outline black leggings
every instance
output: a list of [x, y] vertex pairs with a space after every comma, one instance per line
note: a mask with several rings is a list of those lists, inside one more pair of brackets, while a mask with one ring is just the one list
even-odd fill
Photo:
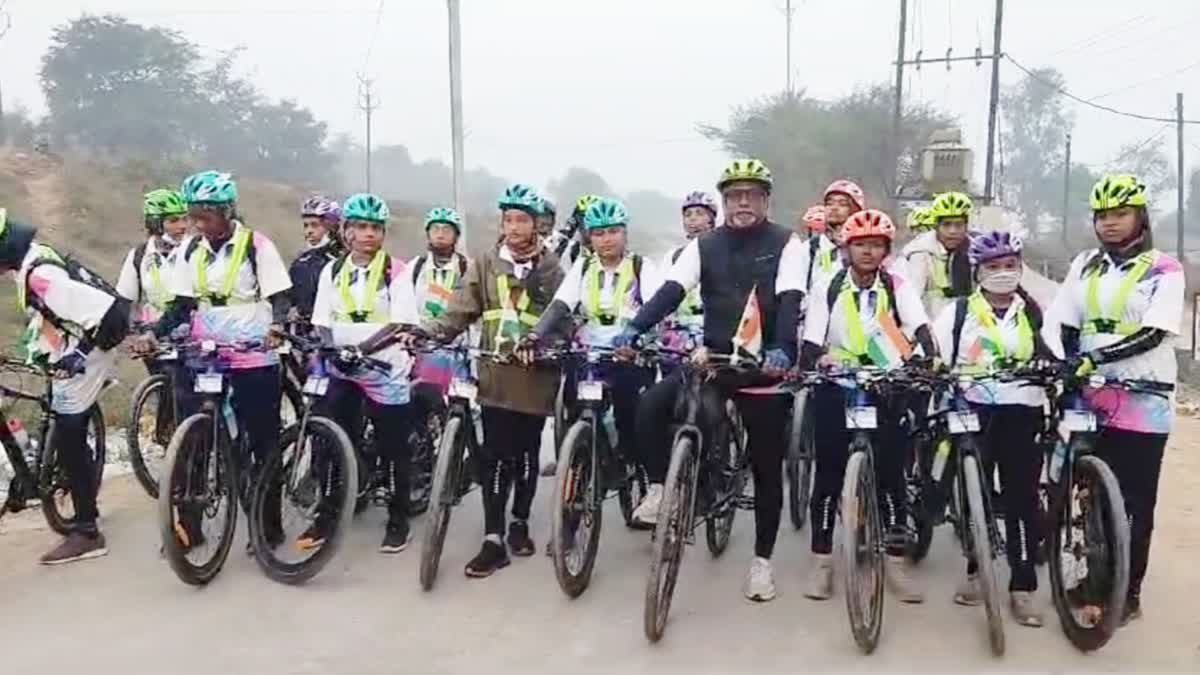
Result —
[[505, 513], [510, 487], [513, 491], [512, 516], [518, 520], [528, 520], [536, 490], [539, 471], [538, 457], [545, 416], [531, 415], [498, 407], [482, 406], [482, 417], [484, 440], [480, 468], [481, 493], [485, 515], [485, 535], [500, 535], [504, 533]]
[[87, 447], [86, 433], [88, 420], [91, 414], [90, 410], [81, 414], [60, 415], [55, 419], [53, 444], [58, 456], [58, 461], [66, 473], [76, 516], [75, 529], [87, 533], [93, 533], [97, 530], [96, 522], [98, 515], [97, 505], [98, 487], [95, 480], [95, 467]]
[[1141, 586], [1147, 570], [1159, 481], [1163, 457], [1168, 436], [1164, 434], [1152, 434], [1102, 427], [1096, 441], [1094, 453], [1109, 465], [1119, 482], [1130, 524], [1131, 543], [1130, 548], [1130, 575], [1129, 596], [1140, 599]]
[[[834, 528], [849, 453], [850, 435], [845, 427], [846, 391], [834, 384], [814, 388], [805, 405], [813, 406], [814, 434], [816, 453], [815, 477], [811, 505], [812, 529], [812, 553], [832, 554]], [[878, 427], [873, 435], [876, 484], [888, 555], [904, 555], [906, 546], [906, 499], [903, 469], [908, 441], [900, 423], [903, 401], [880, 402], [877, 406]]]

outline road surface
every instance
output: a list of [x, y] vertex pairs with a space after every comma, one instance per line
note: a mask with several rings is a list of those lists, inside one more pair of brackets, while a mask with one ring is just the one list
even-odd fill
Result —
[[[1034, 630], [1006, 622], [1008, 654], [997, 660], [988, 651], [982, 609], [954, 606], [950, 594], [964, 564], [945, 530], [917, 574], [927, 585], [927, 603], [905, 607], [888, 597], [882, 640], [875, 655], [860, 655], [850, 636], [842, 596], [820, 604], [805, 599], [800, 591], [808, 560], [806, 531], [798, 535], [785, 524], [775, 558], [779, 597], [770, 604], [752, 604], [741, 597], [742, 578], [749, 561], [753, 535], [750, 513], [741, 512], [729, 551], [713, 561], [702, 544], [687, 550], [667, 632], [661, 644], [649, 645], [642, 634], [641, 611], [650, 548], [646, 534], [624, 530], [614, 508], [608, 517], [592, 587], [574, 602], [560, 593], [547, 557], [520, 559], [488, 580], [467, 580], [460, 570], [477, 549], [483, 527], [475, 493], [453, 516], [438, 584], [430, 594], [418, 589], [417, 569], [424, 518], [415, 521], [417, 540], [399, 556], [377, 554], [384, 514], [375, 508], [357, 520], [340, 557], [309, 585], [295, 589], [268, 581], [237, 545], [224, 571], [207, 589], [181, 585], [160, 557], [151, 504], [127, 475], [106, 483], [101, 503], [110, 556], [55, 568], [38, 567], [36, 557], [57, 541], [42, 525], [36, 509], [0, 522], [0, 603], [5, 617], [0, 635], [0, 658], [4, 673], [202, 673], [206, 675], [308, 673], [511, 673], [559, 672], [682, 673], [1013, 670], [1049, 672], [1116, 670], [1200, 672], [1200, 613], [1195, 610], [1200, 579], [1200, 532], [1195, 492], [1200, 482], [1200, 421], [1182, 418], [1163, 473], [1154, 555], [1144, 600], [1147, 617], [1119, 633], [1102, 652], [1086, 656], [1075, 651], [1060, 633], [1041, 577], [1047, 626]], [[541, 548], [548, 529], [544, 503], [552, 484], [543, 479], [533, 533]]]

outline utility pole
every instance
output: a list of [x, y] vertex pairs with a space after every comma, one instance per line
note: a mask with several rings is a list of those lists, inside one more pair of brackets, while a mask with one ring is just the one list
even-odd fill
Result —
[[[1, 42], [11, 27], [11, 15], [5, 11], [6, 0], [0, 0], [0, 40]], [[7, 132], [5, 124], [2, 90], [0, 90], [0, 145], [4, 145], [7, 139]]]
[[1186, 264], [1184, 248], [1185, 194], [1184, 137], [1183, 93], [1177, 93], [1176, 98], [1177, 117], [1176, 121], [1177, 131], [1177, 252], [1177, 258], [1181, 264]]
[[787, 0], [785, 9], [786, 23], [786, 90], [789, 96], [793, 93], [794, 89], [793, 84], [792, 56], [792, 23], [794, 11], [791, 0]]
[[999, 99], [999, 67], [1002, 54], [1001, 49], [1003, 6], [1003, 0], [996, 0], [995, 6], [991, 82], [988, 122], [984, 196], [985, 203], [991, 204], [993, 197], [994, 163], [997, 114]]
[[1066, 133], [1066, 138], [1064, 172], [1063, 202], [1062, 211], [1062, 241], [1064, 248], [1068, 246], [1068, 225], [1070, 194], [1071, 154], [1071, 147], [1072, 137], [1070, 133]]
[[455, 208], [464, 224], [460, 239], [463, 252], [467, 250], [467, 223], [465, 195], [464, 138], [462, 106], [460, 4], [460, 0], [447, 0], [449, 25], [449, 63], [451, 110], [453, 195]]
[[360, 100], [359, 106], [365, 113], [366, 132], [365, 149], [365, 175], [366, 191], [370, 193], [372, 184], [372, 119], [374, 110], [378, 108], [379, 104], [377, 99], [373, 97], [373, 81], [361, 74], [358, 76]]
[[905, 63], [905, 56], [907, 20], [907, 0], [900, 0], [900, 9], [894, 95], [894, 105], [892, 127], [888, 155], [893, 164], [893, 179], [896, 183], [894, 191], [899, 190], [899, 180], [895, 174], [898, 170], [898, 156], [900, 149], [900, 134], [902, 111], [903, 81], [903, 70]]

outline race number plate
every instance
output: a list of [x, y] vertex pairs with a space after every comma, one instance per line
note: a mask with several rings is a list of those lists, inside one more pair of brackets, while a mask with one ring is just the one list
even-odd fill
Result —
[[1063, 425], [1068, 432], [1094, 432], [1097, 428], [1096, 416], [1093, 412], [1085, 410], [1068, 410], [1064, 412]]
[[980, 431], [980, 423], [977, 414], [973, 411], [950, 411], [947, 417], [948, 429], [951, 434], [956, 434], [975, 433]]
[[217, 347], [216, 342], [212, 340], [203, 340], [200, 344], [200, 351], [204, 353], [211, 353], [216, 351]]
[[846, 428], [849, 430], [873, 430], [877, 428], [877, 409], [873, 406], [858, 406], [846, 408]]
[[196, 375], [194, 386], [194, 391], [198, 393], [211, 394], [218, 394], [222, 392], [223, 378], [220, 373], [200, 373]]
[[449, 393], [451, 397], [464, 399], [472, 402], [476, 400], [478, 388], [476, 384], [467, 380], [461, 379], [453, 379], [450, 384]]
[[157, 357], [157, 361], [174, 361], [178, 360], [178, 349], [172, 349], [171, 350], [163, 352]]
[[324, 396], [328, 390], [329, 382], [329, 377], [308, 377], [305, 381], [303, 388], [304, 393], [310, 395], [320, 397]]
[[579, 381], [577, 392], [579, 399], [585, 401], [603, 401], [603, 382], [595, 380]]

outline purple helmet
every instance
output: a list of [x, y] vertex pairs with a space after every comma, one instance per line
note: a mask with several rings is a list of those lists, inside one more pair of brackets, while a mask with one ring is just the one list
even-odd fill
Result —
[[307, 198], [303, 203], [301, 207], [301, 217], [316, 217], [329, 223], [338, 223], [341, 219], [341, 210], [338, 202], [320, 195], [314, 195]]
[[708, 210], [715, 218], [717, 214], [717, 207], [713, 197], [706, 192], [700, 191], [693, 191], [686, 195], [681, 206], [681, 210], [686, 210], [692, 207], [702, 207]]
[[1007, 256], [1020, 256], [1023, 248], [1023, 242], [1020, 235], [1001, 231], [992, 231], [973, 236], [970, 241], [968, 253], [969, 260], [972, 265], [978, 265], [988, 261]]

